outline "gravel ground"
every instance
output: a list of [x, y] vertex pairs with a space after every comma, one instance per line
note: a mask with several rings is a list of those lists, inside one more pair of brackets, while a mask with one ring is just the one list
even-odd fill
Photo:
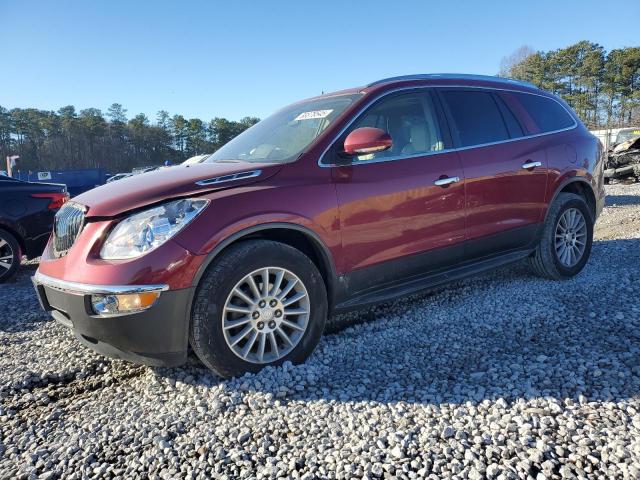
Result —
[[0, 286], [0, 478], [203, 478], [379, 478], [639, 478], [640, 472], [640, 306], [640, 185], [609, 186], [607, 206], [598, 223], [591, 261], [580, 276], [558, 284], [530, 276], [525, 264], [517, 264], [431, 292], [335, 320], [343, 328], [326, 336], [306, 365], [266, 369], [259, 374], [222, 382], [192, 359], [186, 367], [171, 369], [142, 367], [103, 358], [79, 345], [69, 333], [40, 312], [28, 278], [36, 267], [28, 265], [15, 283]]

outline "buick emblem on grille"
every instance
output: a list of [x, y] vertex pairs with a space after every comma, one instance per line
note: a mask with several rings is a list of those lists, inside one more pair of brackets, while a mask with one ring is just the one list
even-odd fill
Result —
[[55, 217], [53, 232], [53, 253], [56, 258], [64, 256], [73, 245], [77, 237], [82, 230], [84, 223], [84, 216], [86, 208], [79, 204], [72, 202], [67, 202], [57, 213]]

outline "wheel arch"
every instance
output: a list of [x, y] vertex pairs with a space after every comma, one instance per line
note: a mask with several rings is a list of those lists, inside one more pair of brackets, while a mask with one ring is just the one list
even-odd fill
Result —
[[553, 196], [549, 202], [545, 214], [545, 222], [549, 211], [549, 206], [553, 204], [557, 197], [561, 193], [573, 193], [584, 197], [592, 216], [592, 219], [595, 223], [597, 205], [596, 196], [592, 186], [585, 177], [574, 176], [566, 179], [560, 183]]
[[20, 247], [22, 255], [27, 255], [26, 242], [22, 234], [19, 229], [5, 222], [0, 221], [0, 229], [4, 230], [14, 236]]
[[197, 287], [203, 275], [216, 259], [230, 247], [240, 242], [253, 239], [260, 239], [276, 241], [293, 247], [308, 256], [318, 269], [325, 283], [330, 309], [334, 299], [337, 275], [333, 258], [328, 248], [317, 234], [309, 228], [294, 223], [280, 222], [275, 222], [252, 226], [241, 230], [227, 237], [216, 245], [214, 249], [209, 253], [194, 277], [193, 286]]

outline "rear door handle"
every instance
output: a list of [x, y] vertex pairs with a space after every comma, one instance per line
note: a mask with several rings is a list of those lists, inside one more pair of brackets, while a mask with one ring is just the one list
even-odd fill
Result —
[[528, 160], [521, 166], [522, 168], [527, 170], [532, 169], [536, 167], [540, 167], [542, 166], [542, 162], [538, 161], [532, 161]]
[[435, 181], [434, 185], [443, 187], [448, 185], [451, 184], [456, 183], [460, 181], [460, 177], [449, 177], [445, 178], [441, 178]]

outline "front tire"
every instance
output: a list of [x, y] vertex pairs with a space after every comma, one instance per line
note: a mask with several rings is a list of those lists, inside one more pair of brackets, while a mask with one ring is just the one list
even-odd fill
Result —
[[589, 259], [593, 238], [593, 217], [583, 197], [570, 193], [560, 193], [549, 209], [540, 241], [536, 249], [529, 258], [529, 264], [535, 274], [544, 278], [557, 280], [570, 278], [578, 274], [584, 267]]
[[293, 247], [278, 242], [263, 240], [250, 240], [232, 246], [207, 271], [201, 280], [195, 295], [190, 324], [190, 344], [201, 361], [220, 376], [227, 378], [258, 371], [268, 365], [279, 365], [286, 361], [301, 363], [313, 352], [323, 332], [327, 315], [327, 296], [324, 282], [317, 268], [309, 258]]
[[15, 237], [6, 230], [0, 229], [0, 284], [9, 280], [17, 273], [21, 262], [22, 254], [20, 245]]

